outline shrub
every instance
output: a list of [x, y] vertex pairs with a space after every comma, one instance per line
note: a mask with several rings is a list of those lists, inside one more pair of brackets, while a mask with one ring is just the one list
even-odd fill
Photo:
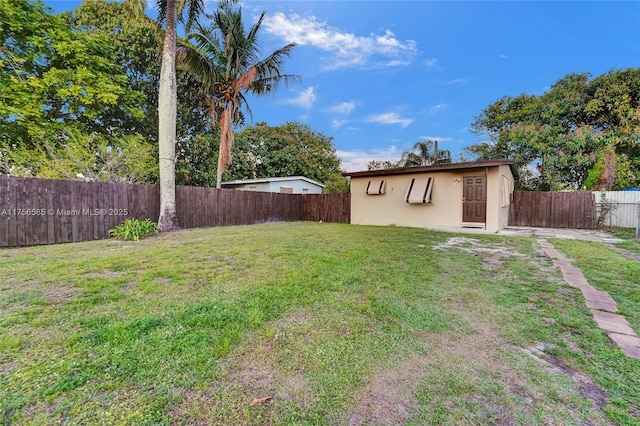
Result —
[[141, 220], [132, 218], [128, 218], [123, 222], [109, 230], [109, 235], [117, 239], [126, 240], [134, 240], [136, 241], [149, 235], [157, 233], [157, 224], [149, 219]]

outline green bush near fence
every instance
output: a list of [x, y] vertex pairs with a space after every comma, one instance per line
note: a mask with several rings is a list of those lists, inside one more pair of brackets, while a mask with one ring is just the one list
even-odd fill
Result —
[[114, 238], [122, 240], [133, 240], [137, 241], [151, 234], [156, 234], [158, 230], [157, 224], [149, 219], [142, 220], [129, 218], [120, 224], [109, 230], [109, 235]]

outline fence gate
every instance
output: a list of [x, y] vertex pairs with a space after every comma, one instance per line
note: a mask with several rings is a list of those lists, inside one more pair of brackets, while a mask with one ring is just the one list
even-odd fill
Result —
[[597, 217], [595, 198], [591, 192], [585, 191], [560, 192], [524, 191], [513, 191], [510, 209], [509, 226], [524, 226], [558, 228], [585, 229], [596, 229]]

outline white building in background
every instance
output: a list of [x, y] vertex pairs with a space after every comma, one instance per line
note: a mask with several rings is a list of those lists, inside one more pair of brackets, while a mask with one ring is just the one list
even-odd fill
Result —
[[303, 176], [293, 176], [289, 177], [278, 177], [255, 179], [239, 180], [220, 183], [222, 188], [250, 191], [269, 192], [299, 194], [321, 194], [325, 185]]

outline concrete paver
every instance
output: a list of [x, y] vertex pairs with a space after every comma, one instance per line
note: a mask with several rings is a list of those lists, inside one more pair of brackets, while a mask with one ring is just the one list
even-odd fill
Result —
[[616, 342], [626, 355], [631, 358], [640, 359], [640, 338], [635, 337], [622, 334], [614, 333], [608, 333], [609, 337], [615, 342]]
[[610, 249], [619, 253], [626, 257], [636, 261], [640, 263], [640, 256], [634, 254], [624, 249], [617, 247], [612, 244], [608, 243], [604, 244]]
[[591, 311], [593, 315], [595, 320], [600, 327], [605, 330], [626, 335], [635, 336], [635, 333], [628, 322], [624, 316], [618, 314], [606, 312], [601, 311], [592, 309]]
[[640, 348], [631, 347], [627, 346], [621, 346], [619, 345], [621, 349], [622, 349], [626, 356], [630, 357], [628, 358], [640, 359]]
[[631, 347], [640, 348], [640, 339], [639, 337], [622, 334], [614, 333], [608, 333], [612, 340], [621, 345], [626, 345]]
[[590, 309], [594, 309], [603, 310], [611, 312], [618, 312], [617, 306], [615, 302], [613, 303], [609, 303], [605, 301], [599, 300], [594, 300], [586, 299], [585, 301], [586, 307]]

